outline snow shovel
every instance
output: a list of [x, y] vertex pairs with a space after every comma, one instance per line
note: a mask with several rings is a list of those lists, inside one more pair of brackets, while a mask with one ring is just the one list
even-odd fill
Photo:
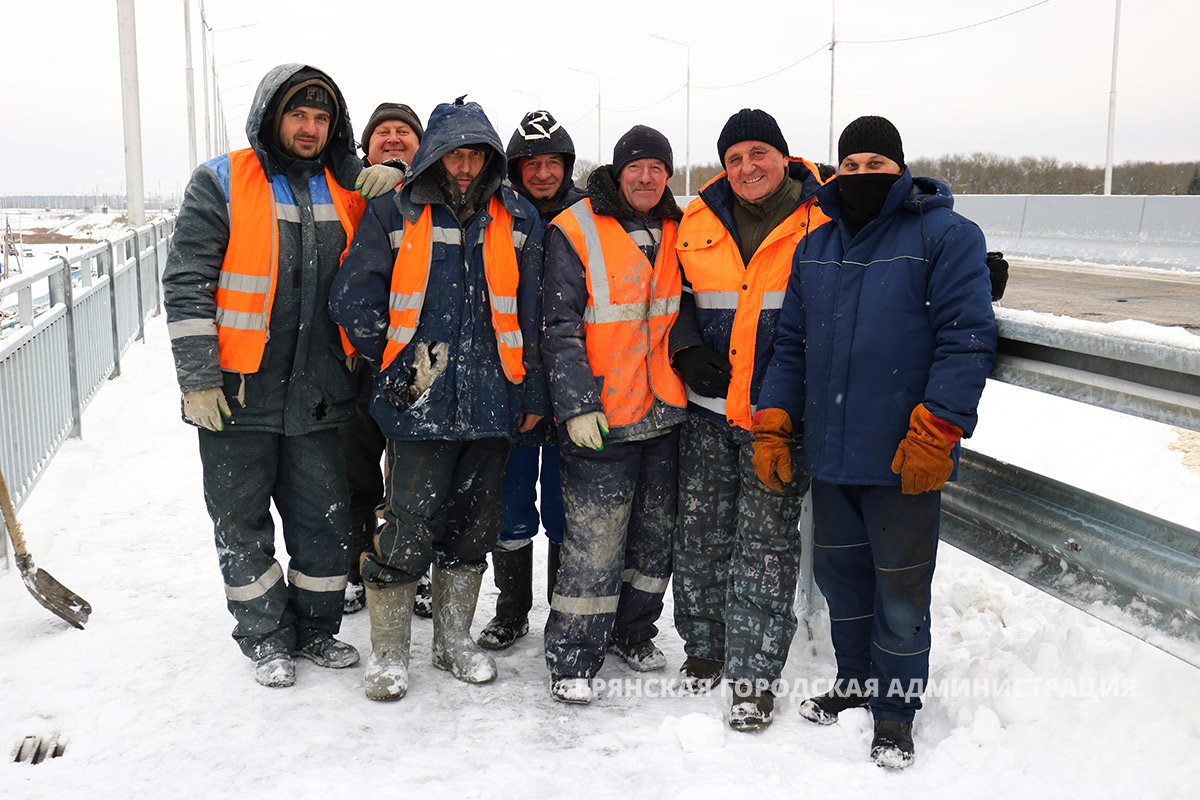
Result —
[[2, 508], [4, 521], [13, 545], [15, 560], [26, 588], [40, 604], [78, 629], [83, 629], [92, 611], [91, 605], [81, 597], [67, 588], [45, 571], [36, 567], [27, 551], [23, 532], [16, 517], [15, 508], [2, 473], [0, 473], [0, 504]]

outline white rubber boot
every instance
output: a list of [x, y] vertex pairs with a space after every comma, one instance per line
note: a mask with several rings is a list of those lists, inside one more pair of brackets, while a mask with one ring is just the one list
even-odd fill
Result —
[[445, 570], [434, 565], [432, 573], [433, 609], [433, 642], [432, 661], [435, 667], [450, 671], [453, 676], [465, 682], [480, 684], [490, 682], [496, 678], [496, 665], [492, 658], [477, 649], [470, 636], [470, 631], [482, 578], [481, 574], [468, 566]]
[[375, 700], [395, 700], [404, 696], [407, 692], [413, 609], [417, 583], [379, 585], [367, 582], [365, 586], [366, 602], [370, 619], [372, 651], [367, 661], [364, 677], [365, 692], [368, 697]]

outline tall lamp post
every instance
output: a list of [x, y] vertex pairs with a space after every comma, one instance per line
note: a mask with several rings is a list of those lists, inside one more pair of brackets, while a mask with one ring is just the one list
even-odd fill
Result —
[[597, 73], [590, 72], [572, 67], [568, 67], [569, 70], [589, 75], [595, 78], [597, 82], [597, 166], [603, 163], [602, 153], [601, 132], [601, 88], [600, 77]]
[[1104, 182], [1104, 195], [1111, 195], [1115, 130], [1116, 98], [1117, 66], [1121, 5], [1121, 0], [1115, 0], [1115, 14], [1111, 79], [1108, 121], [1106, 159]]
[[690, 131], [690, 45], [680, 42], [653, 33], [650, 37], [685, 47], [687, 60], [685, 76], [686, 98], [685, 135], [686, 161], [685, 194], [691, 196], [691, 182]]

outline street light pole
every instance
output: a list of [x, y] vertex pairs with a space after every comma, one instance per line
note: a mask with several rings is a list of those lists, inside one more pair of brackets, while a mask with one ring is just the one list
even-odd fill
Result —
[[118, 24], [118, 37], [122, 91], [123, 126], [125, 145], [125, 167], [127, 188], [127, 218], [132, 228], [145, 224], [145, 200], [143, 188], [143, 168], [140, 123], [140, 106], [137, 62], [135, 17], [133, 0], [117, 0]]
[[686, 100], [685, 135], [686, 160], [685, 195], [691, 196], [691, 180], [692, 165], [690, 153], [690, 45], [651, 33], [652, 38], [656, 38], [674, 44], [685, 47], [687, 60], [685, 76]]
[[834, 88], [836, 52], [836, 0], [831, 0], [831, 37], [830, 50], [831, 54], [830, 83], [829, 137], [828, 144], [828, 164], [838, 166], [834, 159], [835, 134], [834, 123]]
[[602, 134], [601, 121], [601, 92], [600, 77], [598, 74], [571, 67], [568, 67], [569, 70], [592, 76], [597, 80], [597, 160], [597, 166], [603, 163], [601, 138]]
[[201, 18], [203, 74], [205, 119], [205, 160], [211, 159], [215, 152], [212, 146], [210, 112], [209, 64], [208, 43], [208, 32], [211, 30], [206, 21], [204, 6], [204, 0], [200, 0], [200, 14]]
[[189, 146], [189, 165], [191, 170], [195, 170], [197, 163], [197, 150], [195, 116], [194, 77], [192, 58], [192, 47], [190, 17], [190, 0], [184, 0], [185, 45], [186, 63], [186, 82]]
[[1109, 106], [1106, 161], [1104, 183], [1104, 195], [1111, 195], [1115, 130], [1117, 66], [1121, 5], [1121, 0], [1115, 0], [1115, 15], [1111, 79]]

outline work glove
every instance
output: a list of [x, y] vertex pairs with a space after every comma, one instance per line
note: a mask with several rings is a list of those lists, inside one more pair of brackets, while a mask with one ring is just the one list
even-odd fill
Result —
[[371, 199], [396, 188], [403, 177], [405, 170], [389, 165], [395, 163], [403, 164], [403, 162], [392, 161], [387, 163], [375, 165], [363, 169], [358, 176], [355, 187], [364, 198]]
[[572, 418], [566, 421], [567, 430], [570, 438], [577, 446], [598, 451], [603, 448], [603, 437], [609, 434], [609, 428], [607, 419], [603, 412], [590, 412]]
[[793, 481], [790, 446], [792, 424], [789, 414], [784, 410], [776, 408], [760, 409], [752, 419], [753, 424], [751, 430], [754, 440], [754, 448], [752, 462], [759, 479], [768, 487], [778, 492], [783, 492], [784, 484]]
[[226, 399], [222, 388], [218, 386], [205, 389], [188, 391], [183, 393], [183, 413], [186, 419], [198, 426], [215, 432], [224, 430], [224, 423], [222, 417], [226, 419], [231, 417], [232, 413]]
[[728, 359], [712, 348], [702, 345], [684, 348], [675, 354], [672, 363], [689, 388], [703, 397], [722, 398], [726, 396], [731, 376], [731, 364]]
[[919, 404], [910, 415], [910, 428], [905, 438], [899, 445], [891, 465], [892, 472], [901, 475], [902, 493], [913, 495], [941, 489], [954, 470], [953, 448], [962, 436], [962, 429], [933, 415], [923, 404]]
[[991, 298], [994, 303], [1001, 299], [1005, 290], [1009, 274], [1009, 266], [1002, 253], [995, 251], [987, 252], [986, 261], [990, 273], [991, 287]]

